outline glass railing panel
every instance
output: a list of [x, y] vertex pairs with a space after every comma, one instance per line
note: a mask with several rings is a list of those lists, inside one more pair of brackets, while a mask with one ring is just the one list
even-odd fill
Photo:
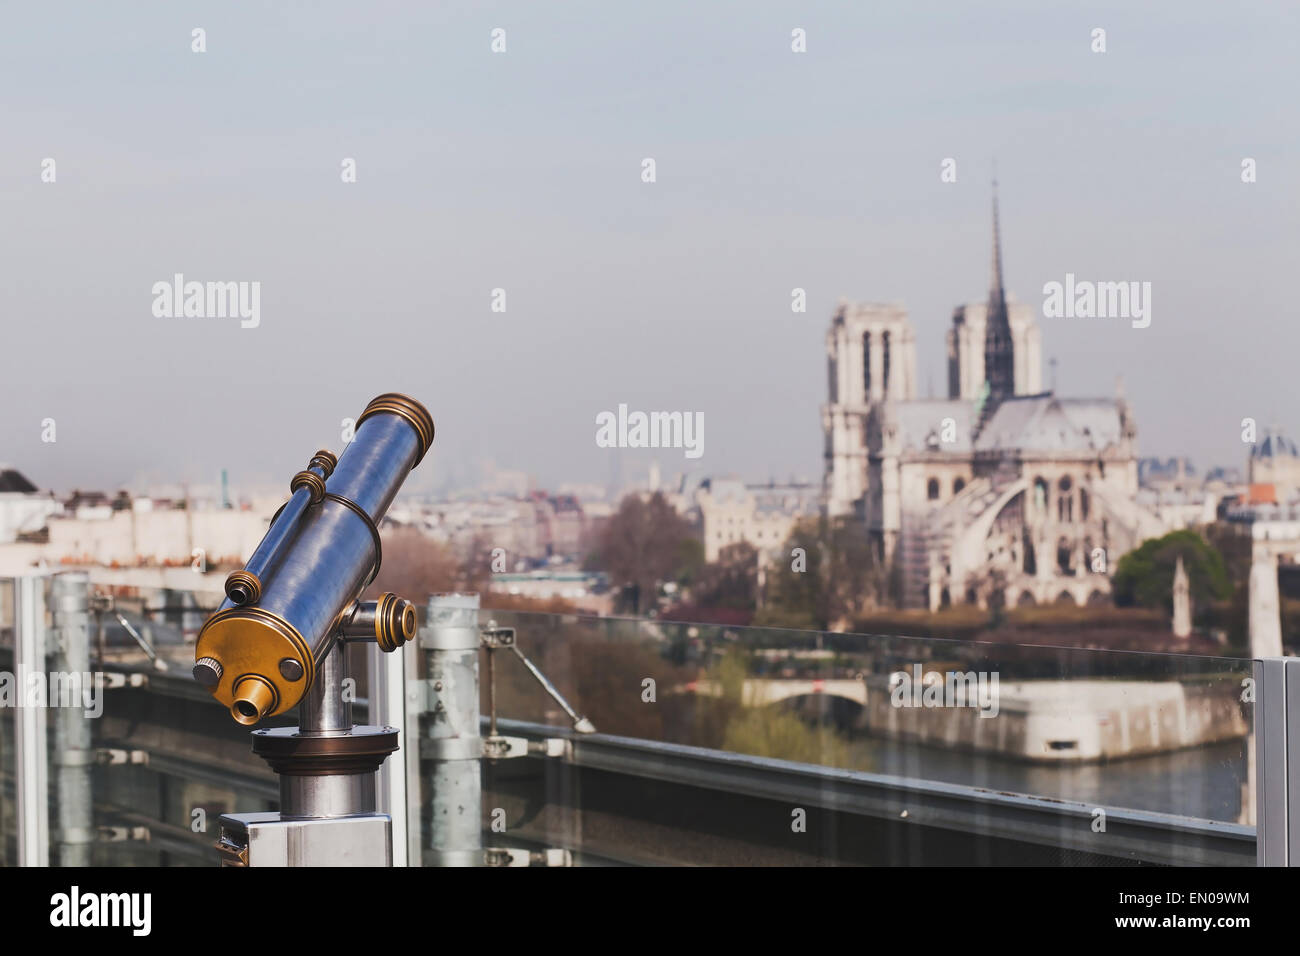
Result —
[[[274, 773], [250, 751], [248, 728], [240, 726], [192, 678], [195, 633], [216, 603], [216, 596], [158, 589], [124, 589], [112, 595], [111, 606], [91, 616], [90, 665], [106, 682], [96, 714], [90, 721], [97, 760], [88, 770], [93, 801], [88, 817], [96, 836], [91, 855], [93, 865], [212, 866], [218, 861], [213, 849], [221, 813], [276, 809], [279, 791]], [[61, 788], [53, 777], [50, 791], [57, 802]], [[56, 832], [52, 858], [58, 858], [61, 849]]]
[[[494, 694], [500, 734], [532, 741], [528, 757], [482, 761], [482, 800], [462, 810], [479, 816], [483, 846], [532, 852], [565, 851], [580, 866], [612, 863], [957, 865], [1165, 863], [1250, 864], [1254, 857], [1252, 662], [1232, 657], [1156, 654], [484, 610], [478, 620], [514, 628], [519, 647], [598, 732], [585, 735], [513, 655], [498, 651], [493, 669], [479, 651], [480, 707], [485, 723]], [[211, 865], [220, 814], [278, 809], [277, 778], [250, 750], [248, 732], [191, 679], [194, 635], [214, 599], [142, 590], [115, 595], [113, 607], [94, 616], [90, 661], [108, 682], [91, 717], [90, 806], [71, 816], [95, 831], [89, 861], [99, 865]], [[13, 709], [0, 707], [0, 843], [6, 864], [15, 863]], [[58, 825], [68, 789], [56, 754], [60, 712], [50, 711], [50, 855], [53, 863], [79, 858]], [[419, 771], [426, 792], [412, 794], [412, 824], [425, 844], [428, 815], [428, 760]], [[12, 628], [0, 625], [0, 671], [12, 670]], [[358, 719], [366, 713], [364, 649], [357, 647]], [[394, 769], [420, 747], [409, 740]]]
[[[792, 766], [824, 768], [826, 794], [837, 789], [841, 771], [859, 802], [878, 798], [881, 787], [905, 814], [909, 802], [930, 812], [949, 787], [961, 796], [971, 832], [1001, 833], [1002, 846], [1011, 846], [1008, 820], [1032, 809], [1033, 844], [1055, 855], [1027, 854], [1035, 862], [1110, 862], [1118, 841], [1092, 851], [1078, 829], [1104, 836], [1107, 827], [1186, 827], [1187, 861], [1251, 863], [1254, 806], [1252, 764], [1252, 662], [1238, 658], [1101, 651], [1084, 649], [484, 611], [483, 617], [516, 628], [520, 646], [600, 732], [654, 743], [757, 757], [777, 780]], [[524, 672], [505, 663], [496, 667], [497, 713], [536, 724], [567, 728], [571, 721]], [[563, 791], [579, 801], [577, 833], [597, 817], [580, 799], [610, 784], [609, 778], [554, 763], [541, 772], [534, 802]], [[993, 862], [997, 840], [946, 857], [908, 847], [909, 835], [876, 836], [898, 842], [897, 853], [871, 862]], [[635, 760], [691, 765], [691, 757], [649, 749]], [[1055, 803], [1063, 809], [1050, 823], [1041, 808]], [[816, 789], [816, 779], [799, 771], [800, 787]], [[1124, 845], [1135, 848], [1150, 836], [1135, 832]], [[1227, 843], [1203, 850], [1207, 833]], [[554, 818], [574, 820], [574, 807], [565, 806]], [[499, 774], [518, 788], [513, 772], [501, 767]]]

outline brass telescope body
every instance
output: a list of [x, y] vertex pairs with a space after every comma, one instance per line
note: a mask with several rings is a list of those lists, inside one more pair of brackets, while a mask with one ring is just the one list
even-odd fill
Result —
[[358, 598], [378, 573], [382, 558], [378, 526], [408, 474], [425, 456], [435, 435], [432, 418], [420, 403], [401, 394], [387, 393], [374, 399], [359, 417], [352, 440], [339, 458], [323, 450], [291, 482], [292, 496], [278, 514], [244, 569], [232, 572], [226, 582], [226, 599], [205, 623], [198, 636], [194, 674], [241, 724], [252, 725], [264, 717], [283, 714], [299, 703], [336, 640], [375, 640], [384, 651], [393, 651], [415, 636], [417, 616], [411, 603], [387, 593], [376, 602], [360, 602]]

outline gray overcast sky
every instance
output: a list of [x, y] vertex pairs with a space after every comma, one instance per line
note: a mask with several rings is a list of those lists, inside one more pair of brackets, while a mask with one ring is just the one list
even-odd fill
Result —
[[[943, 336], [954, 305], [987, 295], [990, 167], [998, 162], [1007, 288], [1038, 307], [1044, 282], [1065, 277], [1153, 282], [1153, 324], [1141, 331], [1120, 320], [1042, 319], [1045, 358], [1058, 357], [1060, 393], [1110, 395], [1121, 373], [1137, 413], [1143, 454], [1191, 454], [1199, 465], [1244, 463], [1238, 423], [1247, 415], [1297, 431], [1298, 118], [1300, 7], [1287, 3], [553, 3], [500, 4], [168, 3], [6, 6], [0, 16], [0, 319], [0, 456], [44, 487], [103, 487], [170, 479], [284, 482], [319, 445], [340, 449], [338, 422], [380, 391], [405, 390], [428, 404], [439, 428], [434, 452], [408, 488], [471, 480], [481, 459], [534, 473], [542, 483], [609, 478], [611, 451], [595, 447], [595, 414], [625, 401], [631, 408], [705, 412], [705, 457], [660, 456], [665, 471], [820, 476], [825, 327], [838, 297], [905, 303], [916, 331], [921, 389], [946, 390]], [[154, 318], [151, 286], [179, 271], [192, 279], [261, 281], [261, 327], [241, 330], [237, 320]], [[624, 475], [643, 473], [652, 452], [621, 451]], [[791, 314], [790, 289], [808, 289], [809, 312]], [[939, 182], [940, 160], [958, 159], [958, 183]], [[1240, 182], [1241, 158], [1258, 160], [1258, 183]], [[340, 182], [342, 158], [357, 158], [358, 183]], [[640, 182], [641, 158], [656, 158], [658, 183]], [[790, 53], [792, 28], [807, 30], [808, 53]], [[489, 52], [492, 28], [506, 29], [507, 54]], [[57, 184], [40, 183], [42, 158], [57, 160]], [[507, 289], [508, 312], [489, 311], [492, 288]], [[207, 30], [207, 53], [189, 52], [193, 27]], [[1092, 28], [1107, 29], [1107, 53], [1090, 52]], [[57, 420], [57, 443], [40, 442], [44, 417]]]

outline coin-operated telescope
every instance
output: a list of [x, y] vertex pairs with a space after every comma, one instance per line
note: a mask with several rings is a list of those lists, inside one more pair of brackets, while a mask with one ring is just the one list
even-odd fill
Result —
[[242, 725], [251, 725], [297, 706], [299, 726], [253, 730], [253, 751], [267, 760], [280, 778], [280, 812], [222, 815], [218, 849], [224, 866], [327, 865], [391, 866], [391, 819], [376, 810], [375, 774], [387, 756], [398, 749], [398, 731], [391, 727], [352, 725], [350, 695], [344, 695], [349, 641], [372, 641], [389, 653], [415, 637], [418, 622], [413, 604], [391, 593], [365, 603], [359, 598], [380, 571], [382, 552], [378, 526], [408, 474], [424, 458], [435, 436], [433, 419], [419, 401], [390, 392], [373, 399], [357, 420], [353, 438], [340, 458], [320, 450], [290, 482], [292, 496], [273, 518], [268, 532], [243, 569], [232, 572], [225, 582], [226, 599], [198, 633], [194, 674]]

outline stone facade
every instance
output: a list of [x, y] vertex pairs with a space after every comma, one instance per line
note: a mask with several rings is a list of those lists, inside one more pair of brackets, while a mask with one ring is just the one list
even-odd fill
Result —
[[706, 561], [715, 562], [724, 547], [745, 541], [755, 548], [764, 566], [784, 557], [784, 546], [797, 521], [803, 518], [816, 516], [819, 507], [816, 484], [786, 483], [746, 484], [736, 478], [708, 478], [701, 483], [695, 494], [695, 502], [700, 512]]
[[866, 457], [863, 423], [871, 408], [884, 402], [912, 401], [916, 395], [915, 339], [905, 310], [899, 305], [853, 304], [842, 301], [834, 316], [826, 338], [830, 402], [823, 408], [823, 428], [826, 436], [827, 492], [830, 514], [836, 517], [853, 513], [866, 490], [864, 485]]

